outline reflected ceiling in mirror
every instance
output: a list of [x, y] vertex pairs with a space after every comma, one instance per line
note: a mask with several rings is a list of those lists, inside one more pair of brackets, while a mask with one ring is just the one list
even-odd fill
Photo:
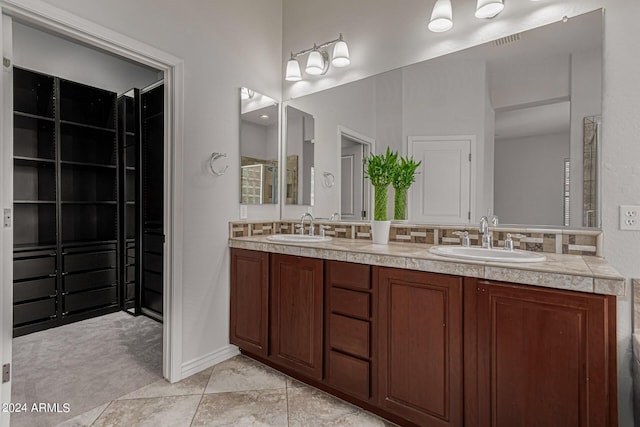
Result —
[[247, 88], [243, 87], [240, 91], [241, 104], [240, 119], [240, 136], [241, 204], [278, 204], [278, 144], [279, 114], [278, 103], [273, 99]]
[[[314, 116], [316, 146], [315, 159], [316, 169], [332, 172], [336, 177], [336, 188], [341, 189], [339, 128], [346, 128], [375, 141], [375, 152], [383, 152], [388, 147], [403, 154], [412, 153], [408, 140], [452, 140], [471, 137], [472, 163], [467, 193], [461, 193], [460, 197], [469, 199], [470, 213], [464, 212], [446, 222], [453, 224], [474, 224], [484, 215], [496, 213], [503, 224], [563, 227], [600, 227], [598, 173], [601, 144], [599, 128], [602, 98], [602, 9], [447, 55], [290, 100], [290, 104]], [[449, 190], [444, 191], [443, 173], [452, 168], [445, 165], [437, 171], [422, 169], [417, 178], [424, 184], [412, 187], [409, 203], [419, 212], [436, 207], [443, 212], [451, 198]], [[340, 191], [316, 185], [314, 214], [325, 216], [340, 210]], [[430, 220], [428, 215], [415, 215], [408, 220], [420, 223], [441, 223], [442, 219]]]

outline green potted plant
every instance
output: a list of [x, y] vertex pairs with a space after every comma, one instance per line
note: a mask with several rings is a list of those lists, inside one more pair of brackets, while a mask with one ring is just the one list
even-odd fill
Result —
[[396, 168], [398, 154], [391, 151], [388, 146], [385, 154], [371, 155], [366, 159], [365, 172], [366, 176], [371, 182], [374, 188], [374, 219], [372, 223], [372, 235], [374, 244], [387, 244], [388, 242], [390, 223], [387, 219], [387, 193], [389, 185], [392, 183], [394, 169]]
[[415, 177], [417, 169], [420, 165], [421, 161], [417, 162], [411, 157], [401, 157], [399, 161], [394, 167], [392, 175], [392, 185], [395, 191], [394, 200], [394, 220], [406, 220], [407, 218], [406, 206], [407, 200], [407, 192], [410, 187], [415, 181]]

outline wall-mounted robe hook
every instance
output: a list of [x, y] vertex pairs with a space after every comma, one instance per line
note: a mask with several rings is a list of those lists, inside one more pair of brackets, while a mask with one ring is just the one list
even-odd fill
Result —
[[227, 170], [229, 166], [225, 165], [222, 169], [218, 168], [215, 167], [214, 163], [219, 159], [224, 157], [228, 157], [226, 153], [213, 152], [209, 160], [209, 166], [212, 173], [217, 176], [221, 176], [224, 175]]

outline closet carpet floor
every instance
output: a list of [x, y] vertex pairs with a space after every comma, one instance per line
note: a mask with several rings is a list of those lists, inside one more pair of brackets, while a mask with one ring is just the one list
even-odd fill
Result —
[[[15, 338], [13, 342], [12, 403], [26, 404], [27, 413], [12, 413], [11, 418], [11, 427], [50, 427], [108, 403], [122, 396], [162, 379], [162, 324], [143, 316], [133, 317], [123, 311]], [[58, 404], [57, 408], [49, 406], [49, 411], [38, 412], [32, 410], [34, 404], [49, 403]], [[68, 404], [69, 411], [65, 412], [64, 404]], [[61, 412], [49, 412], [52, 408]]]
[[389, 427], [395, 425], [361, 409], [288, 377], [264, 365], [242, 355], [238, 355], [181, 381], [173, 384], [160, 380], [75, 418], [62, 423], [57, 427], [100, 427], [111, 426], [134, 427], [181, 427], [226, 426], [249, 427], [253, 426], [300, 427]]

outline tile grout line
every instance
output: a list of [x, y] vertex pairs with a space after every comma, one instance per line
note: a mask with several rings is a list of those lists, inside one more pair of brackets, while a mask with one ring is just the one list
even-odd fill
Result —
[[289, 405], [288, 387], [289, 383], [289, 382], [287, 377], [284, 378], [285, 384], [285, 391], [286, 405], [287, 425], [289, 427], [290, 427]]
[[200, 398], [199, 402], [196, 408], [192, 417], [192, 419], [189, 425], [191, 427], [193, 427], [193, 424], [198, 411], [204, 397], [204, 391]]
[[90, 427], [94, 425], [107, 410], [113, 403], [115, 401], [113, 400], [108, 403], [108, 404], [103, 410], [93, 421], [90, 425]]

